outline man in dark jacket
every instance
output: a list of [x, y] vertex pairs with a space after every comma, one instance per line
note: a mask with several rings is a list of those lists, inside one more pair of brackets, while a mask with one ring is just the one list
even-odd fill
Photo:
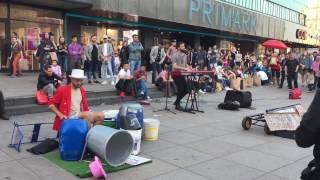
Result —
[[49, 99], [53, 96], [56, 90], [57, 85], [61, 84], [61, 78], [55, 74], [54, 74], [50, 65], [46, 65], [44, 68], [44, 72], [41, 72], [38, 78], [38, 82], [37, 87], [38, 90], [42, 90], [47, 93]]
[[314, 157], [314, 161], [319, 167], [315, 170], [313, 175], [307, 180], [319, 180], [320, 178], [320, 137], [320, 120], [319, 122], [320, 113], [319, 109], [320, 105], [320, 90], [318, 89], [312, 102], [306, 113], [305, 113], [299, 126], [296, 131], [296, 139], [295, 139], [298, 146], [304, 148], [308, 148], [314, 145], [313, 153]]
[[6, 114], [5, 107], [5, 103], [3, 94], [1, 90], [0, 91], [0, 119], [7, 120], [9, 120], [9, 116]]

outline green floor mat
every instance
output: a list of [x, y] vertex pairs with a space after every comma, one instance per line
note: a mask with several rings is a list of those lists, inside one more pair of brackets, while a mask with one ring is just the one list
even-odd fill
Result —
[[[60, 156], [58, 151], [54, 151], [44, 155], [44, 157], [53, 163], [69, 172], [74, 175], [80, 178], [83, 178], [92, 177], [92, 175], [89, 169], [89, 162], [87, 161], [64, 161], [60, 159]], [[109, 165], [104, 165], [104, 169], [105, 169], [107, 173], [111, 173], [116, 172], [134, 167], [136, 167], [136, 166], [128, 165], [129, 164], [124, 164], [124, 165], [117, 167], [113, 167]], [[150, 163], [153, 162], [150, 160], [149, 162], [145, 163], [144, 164]], [[143, 165], [143, 164], [138, 165], [138, 166]]]

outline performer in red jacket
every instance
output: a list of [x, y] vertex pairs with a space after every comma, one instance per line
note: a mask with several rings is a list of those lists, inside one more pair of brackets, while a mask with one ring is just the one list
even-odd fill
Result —
[[58, 88], [54, 96], [50, 99], [49, 103], [49, 107], [56, 115], [56, 116], [53, 128], [54, 130], [59, 131], [61, 125], [63, 120], [76, 118], [88, 120], [87, 121], [89, 125], [93, 124], [94, 125], [102, 124], [104, 118], [104, 114], [99, 112], [93, 112], [89, 111], [89, 109], [86, 96], [86, 92], [82, 85], [85, 78], [83, 70], [78, 69], [74, 69], [69, 77], [71, 78], [71, 83], [62, 87]]

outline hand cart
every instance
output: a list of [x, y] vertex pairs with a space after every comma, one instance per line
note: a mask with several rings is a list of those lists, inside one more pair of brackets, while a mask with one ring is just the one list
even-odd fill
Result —
[[264, 115], [264, 113], [257, 114], [244, 117], [242, 121], [242, 127], [244, 130], [248, 130], [253, 126], [251, 125], [256, 126], [262, 127], [264, 128], [264, 132], [269, 135], [273, 133], [269, 128], [267, 124], [265, 119], [265, 115], [266, 114], [270, 113], [274, 113], [278, 112], [282, 110], [285, 110], [289, 108], [293, 108], [298, 105], [302, 105], [300, 104], [293, 104], [295, 105], [286, 106], [277, 108], [269, 109], [266, 110], [266, 113]]

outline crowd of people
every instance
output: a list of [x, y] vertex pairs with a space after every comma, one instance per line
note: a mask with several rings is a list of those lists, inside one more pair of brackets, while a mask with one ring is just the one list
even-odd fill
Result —
[[[43, 33], [35, 55], [39, 62], [40, 72], [37, 89], [45, 91], [49, 97], [52, 97], [57, 87], [65, 80], [70, 84], [70, 78], [68, 77], [73, 69], [83, 69], [86, 75], [89, 84], [95, 83], [105, 85], [110, 85], [114, 87], [118, 90], [121, 97], [128, 96], [136, 96], [150, 100], [148, 89], [147, 66], [152, 70], [151, 82], [161, 91], [169, 84], [171, 90], [177, 91], [176, 83], [171, 76], [173, 58], [179, 52], [185, 55], [186, 61], [186, 65], [194, 70], [214, 71], [214, 75], [201, 76], [199, 87], [201, 93], [210, 92], [214, 92], [217, 88], [217, 84], [226, 90], [230, 89], [231, 80], [237, 78], [243, 78], [255, 76], [260, 77], [262, 86], [270, 84], [282, 89], [285, 80], [287, 79], [288, 89], [298, 88], [298, 74], [300, 74], [302, 86], [306, 86], [308, 91], [312, 91], [319, 85], [320, 73], [319, 67], [320, 63], [320, 57], [317, 52], [311, 53], [305, 52], [301, 54], [293, 53], [277, 53], [269, 50], [263, 55], [257, 56], [255, 52], [249, 52], [242, 54], [239, 49], [234, 47], [230, 49], [221, 49], [215, 45], [206, 49], [200, 45], [196, 50], [186, 45], [184, 49], [179, 51], [176, 40], [173, 39], [169, 47], [164, 44], [159, 43], [147, 50], [143, 47], [138, 35], [133, 35], [131, 44], [124, 40], [121, 49], [114, 48], [112, 39], [105, 35], [100, 43], [96, 35], [92, 35], [90, 39], [90, 43], [84, 46], [79, 43], [77, 36], [73, 35], [71, 44], [66, 43], [64, 37], [60, 37], [57, 43], [53, 33]], [[19, 60], [24, 57], [24, 53], [23, 46], [16, 33], [12, 33], [11, 49], [9, 58], [10, 66], [10, 77], [14, 78], [22, 75], [19, 65]]]

